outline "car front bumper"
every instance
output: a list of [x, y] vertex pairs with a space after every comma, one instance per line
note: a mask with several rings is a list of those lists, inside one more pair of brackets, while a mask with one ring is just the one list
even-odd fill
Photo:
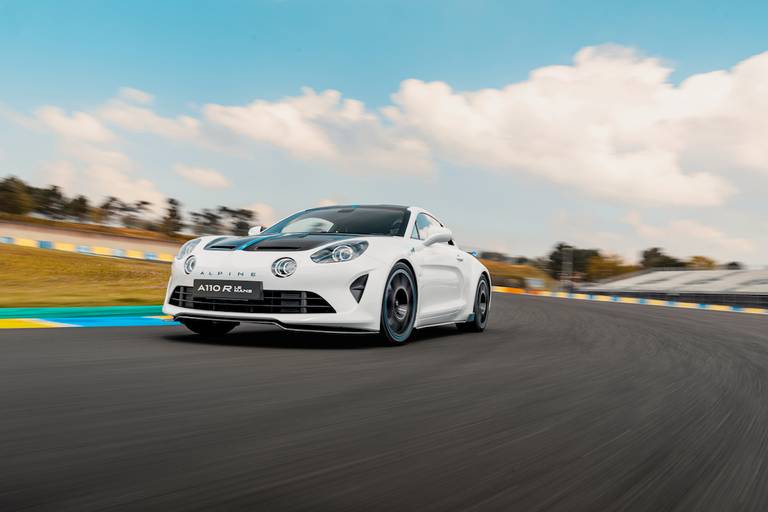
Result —
[[[192, 274], [185, 274], [182, 261], [174, 260], [162, 312], [179, 320], [187, 318], [240, 322], [268, 323], [295, 330], [342, 332], [378, 332], [380, 325], [381, 300], [388, 272], [381, 263], [366, 253], [351, 261], [340, 263], [315, 263], [309, 257], [309, 253], [222, 251], [199, 250], [194, 253], [198, 262]], [[264, 291], [301, 291], [315, 293], [324, 299], [336, 311], [332, 313], [246, 313], [234, 311], [198, 309], [171, 304], [171, 297], [176, 286], [192, 287], [195, 279], [216, 279], [258, 281], [262, 282]], [[297, 272], [286, 278], [278, 278], [272, 274], [271, 267], [274, 260], [287, 256], [294, 258], [297, 263]], [[359, 276], [368, 275], [365, 289], [358, 304], [350, 290], [350, 286]]]

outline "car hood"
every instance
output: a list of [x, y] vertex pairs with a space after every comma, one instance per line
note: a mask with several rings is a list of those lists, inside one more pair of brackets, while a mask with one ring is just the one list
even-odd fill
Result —
[[214, 251], [284, 251], [288, 252], [310, 250], [331, 243], [348, 239], [362, 237], [345, 234], [326, 234], [286, 233], [288, 234], [260, 235], [241, 237], [219, 237], [207, 243], [203, 249]]

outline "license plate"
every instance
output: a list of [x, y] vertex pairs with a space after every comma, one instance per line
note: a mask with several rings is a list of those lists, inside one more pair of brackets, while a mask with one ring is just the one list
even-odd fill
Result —
[[208, 280], [194, 280], [193, 289], [193, 297], [206, 298], [221, 298], [251, 300], [263, 300], [263, 283], [259, 281]]

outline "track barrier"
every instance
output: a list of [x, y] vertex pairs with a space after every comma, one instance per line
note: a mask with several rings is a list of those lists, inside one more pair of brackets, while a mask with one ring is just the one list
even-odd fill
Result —
[[100, 246], [78, 245], [66, 242], [59, 242], [47, 240], [37, 240], [4, 236], [0, 236], [0, 244], [6, 244], [27, 247], [58, 250], [68, 252], [73, 252], [88, 255], [117, 257], [121, 258], [136, 259], [148, 261], [172, 262], [175, 255], [168, 253], [160, 253], [149, 251], [115, 248]]
[[612, 295], [604, 295], [570, 292], [556, 292], [540, 290], [529, 290], [517, 288], [494, 286], [493, 291], [501, 293], [559, 298], [603, 302], [657, 306], [676, 308], [728, 312], [768, 315], [768, 309], [761, 308], [698, 303], [631, 297], [624, 297]]

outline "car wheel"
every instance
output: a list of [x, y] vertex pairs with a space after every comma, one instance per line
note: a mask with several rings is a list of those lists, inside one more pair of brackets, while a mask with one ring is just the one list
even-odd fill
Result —
[[235, 322], [225, 322], [204, 320], [182, 319], [181, 323], [190, 330], [198, 334], [205, 336], [220, 336], [226, 334], [236, 327], [239, 324]]
[[381, 320], [381, 332], [385, 342], [391, 345], [400, 345], [405, 343], [409, 338], [413, 330], [416, 315], [417, 297], [417, 290], [414, 277], [410, 267], [403, 263], [397, 263], [393, 268], [387, 280], [382, 301]]
[[478, 283], [475, 296], [472, 320], [462, 323], [456, 324], [460, 330], [468, 332], [481, 332], [486, 328], [488, 317], [490, 310], [490, 289], [488, 279], [484, 274], [480, 279]]

